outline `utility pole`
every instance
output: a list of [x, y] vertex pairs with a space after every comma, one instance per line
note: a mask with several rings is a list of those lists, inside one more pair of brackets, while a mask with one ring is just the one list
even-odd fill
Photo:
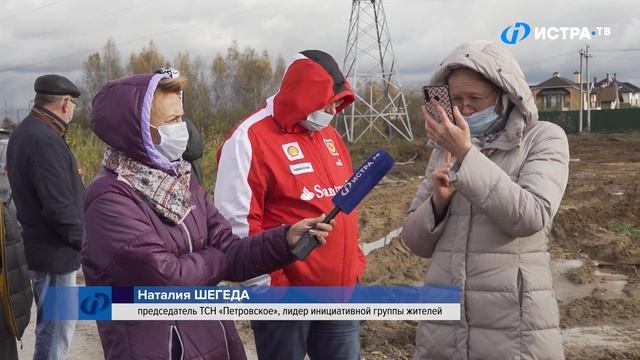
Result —
[[579, 115], [578, 134], [582, 133], [583, 120], [584, 98], [584, 93], [583, 82], [584, 84], [583, 78], [584, 80], [583, 71], [583, 59], [584, 53], [583, 49], [579, 49], [580, 61], [580, 70], [579, 74], [580, 92], [580, 102]]
[[107, 47], [109, 46], [107, 45], [104, 50], [106, 66], [106, 76], [105, 83], [111, 80], [112, 78], [112, 74], [111, 76], [112, 70], [112, 66], [111, 54]]
[[586, 66], [587, 88], [587, 118], [586, 131], [591, 132], [591, 94], [592, 86], [590, 85], [589, 64], [589, 58], [592, 57], [589, 53], [590, 47], [588, 43], [586, 46], [585, 58]]

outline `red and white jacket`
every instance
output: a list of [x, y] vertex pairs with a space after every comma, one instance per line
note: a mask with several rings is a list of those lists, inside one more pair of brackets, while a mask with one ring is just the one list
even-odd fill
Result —
[[[333, 207], [331, 199], [352, 174], [351, 157], [339, 133], [331, 126], [317, 132], [311, 132], [298, 124], [312, 112], [322, 108], [331, 102], [338, 101], [337, 112], [354, 101], [354, 94], [335, 61], [327, 53], [312, 50], [299, 53], [288, 66], [277, 94], [266, 101], [266, 106], [238, 124], [228, 135], [218, 154], [218, 172], [214, 198], [215, 205], [231, 224], [235, 234], [241, 237], [252, 235], [283, 224], [292, 224], [304, 218], [315, 217], [322, 213], [328, 213]], [[339, 214], [325, 246], [316, 248], [305, 261], [297, 261], [283, 269], [270, 274], [272, 286], [353, 286], [364, 270], [366, 260], [359, 245], [358, 216], [355, 209], [350, 215]]]

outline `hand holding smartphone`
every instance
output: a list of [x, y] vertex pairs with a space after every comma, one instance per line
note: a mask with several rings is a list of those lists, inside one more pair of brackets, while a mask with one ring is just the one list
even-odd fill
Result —
[[450, 96], [448, 86], [444, 85], [437, 85], [433, 86], [424, 86], [422, 89], [424, 97], [425, 102], [425, 106], [430, 115], [438, 122], [442, 122], [438, 113], [436, 109], [431, 102], [431, 98], [435, 100], [442, 106], [449, 118], [451, 122], [455, 123], [455, 119], [453, 114], [453, 110]]

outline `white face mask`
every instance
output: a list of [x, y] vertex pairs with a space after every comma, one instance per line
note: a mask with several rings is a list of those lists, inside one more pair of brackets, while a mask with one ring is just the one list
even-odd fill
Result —
[[319, 131], [327, 127], [335, 115], [328, 113], [321, 109], [313, 112], [308, 115], [306, 120], [301, 121], [300, 124], [307, 129], [311, 131]]
[[156, 149], [166, 158], [170, 161], [178, 160], [182, 155], [186, 149], [189, 138], [186, 122], [183, 121], [179, 123], [164, 125], [158, 127], [150, 126], [158, 130], [161, 138], [160, 144], [155, 145]]

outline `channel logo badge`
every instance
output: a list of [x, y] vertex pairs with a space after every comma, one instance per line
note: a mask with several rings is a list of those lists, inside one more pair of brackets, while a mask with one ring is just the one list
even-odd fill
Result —
[[502, 42], [509, 45], [520, 43], [531, 36], [535, 40], [591, 40], [597, 37], [607, 37], [612, 35], [612, 29], [608, 26], [598, 26], [590, 28], [585, 26], [532, 26], [524, 22], [518, 22], [508, 26], [502, 30], [500, 37]]
[[502, 31], [501, 35], [501, 39], [504, 43], [512, 45], [525, 40], [529, 36], [531, 32], [531, 28], [529, 24], [522, 22], [516, 22], [515, 24], [507, 27]]
[[79, 304], [78, 302], [79, 310], [78, 312], [79, 320], [111, 320], [112, 316], [112, 293], [110, 287], [79, 287]]

